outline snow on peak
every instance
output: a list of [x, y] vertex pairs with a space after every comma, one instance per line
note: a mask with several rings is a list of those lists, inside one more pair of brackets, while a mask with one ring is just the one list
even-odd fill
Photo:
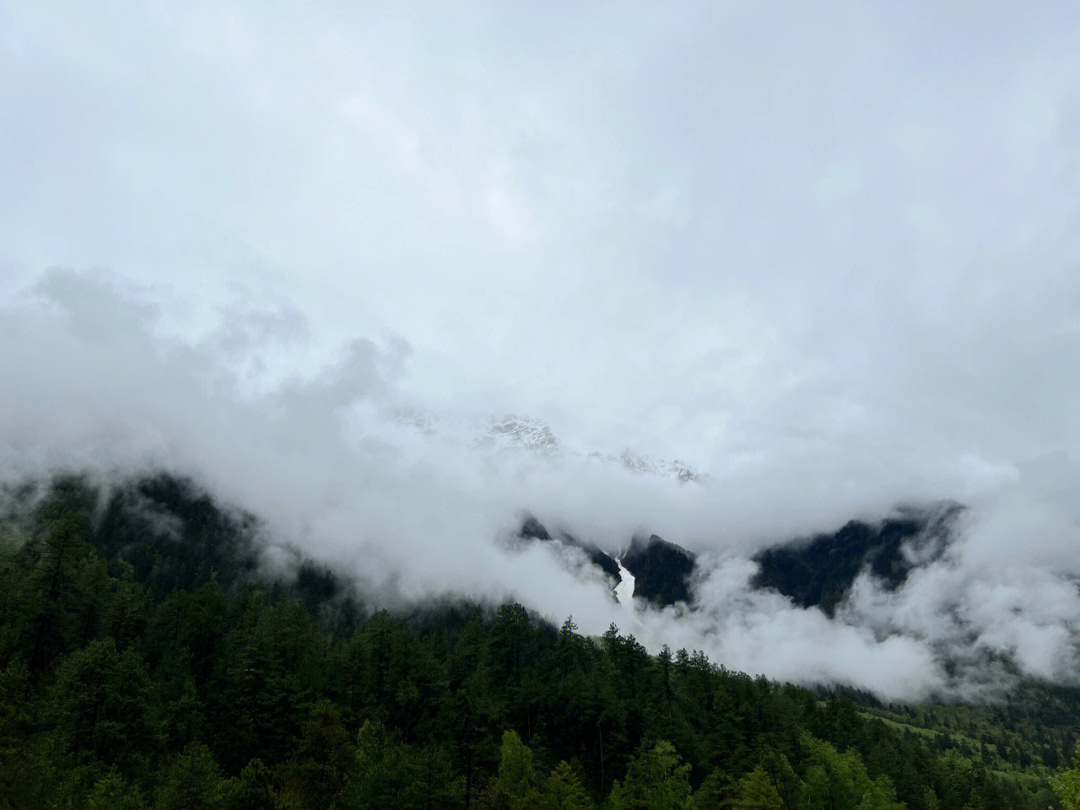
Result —
[[491, 422], [480, 442], [486, 444], [492, 444], [500, 448], [506, 447], [526, 450], [544, 455], [554, 455], [560, 453], [560, 444], [548, 425], [539, 419], [506, 415], [500, 420]]
[[648, 474], [670, 479], [682, 484], [702, 481], [704, 476], [689, 465], [679, 460], [669, 461], [662, 459], [655, 459], [643, 454], [634, 454], [627, 448], [618, 456], [609, 456], [596, 453], [590, 455], [605, 461], [621, 463], [625, 468], [633, 472]]
[[427, 438], [487, 450], [524, 452], [552, 458], [564, 455], [586, 457], [607, 464], [619, 465], [635, 473], [657, 476], [680, 484], [704, 482], [708, 477], [681, 460], [668, 461], [624, 449], [619, 456], [598, 451], [586, 452], [566, 446], [554, 433], [548, 424], [538, 418], [507, 414], [500, 419], [492, 417], [482, 422], [467, 420], [447, 420], [428, 411], [402, 410], [395, 413], [395, 420], [398, 424]]

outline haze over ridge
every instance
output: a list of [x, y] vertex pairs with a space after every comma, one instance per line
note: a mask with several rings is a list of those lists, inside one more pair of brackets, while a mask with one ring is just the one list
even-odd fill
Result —
[[[499, 544], [522, 508], [615, 548], [644, 527], [722, 563], [698, 589], [704, 615], [678, 621], [669, 613], [642, 617], [642, 640], [703, 647], [728, 665], [795, 679], [841, 679], [896, 695], [943, 687], [942, 653], [968, 647], [1016, 655], [1026, 674], [1074, 680], [1080, 612], [1076, 590], [1080, 337], [1080, 35], [1075, 10], [1049, 7], [1022, 16], [991, 8], [971, 19], [926, 4], [903, 14], [867, 5], [806, 9], [585, 10], [560, 5], [510, 18], [496, 10], [453, 16], [426, 5], [374, 17], [357, 10], [194, 6], [183, 13], [141, 4], [99, 13], [40, 3], [0, 10], [0, 99], [14, 114], [0, 130], [1, 457], [5, 478], [68, 467], [113, 471], [161, 466], [190, 474], [322, 557], [414, 596], [446, 590], [519, 598], [557, 621], [572, 611], [586, 631], [603, 630], [613, 611], [599, 583], [585, 588], [542, 548], [508, 556]], [[956, 552], [889, 595], [865, 583], [835, 621], [745, 588], [759, 545], [886, 514], [897, 505], [952, 499], [970, 506]], [[513, 412], [543, 420], [567, 446], [680, 460], [713, 477], [707, 486], [682, 487], [581, 460], [486, 452], [402, 426], [401, 412], [433, 412], [454, 425]]]

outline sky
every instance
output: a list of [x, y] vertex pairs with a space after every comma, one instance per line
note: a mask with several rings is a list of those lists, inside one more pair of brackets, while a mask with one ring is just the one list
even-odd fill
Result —
[[[555, 618], [575, 593], [558, 561], [503, 554], [495, 540], [524, 507], [614, 544], [644, 524], [723, 564], [703, 587], [711, 626], [635, 617], [648, 641], [678, 632], [741, 665], [785, 677], [846, 678], [876, 689], [879, 669], [909, 661], [919, 671], [880, 688], [917, 695], [941, 685], [938, 649], [977, 642], [1018, 653], [1036, 674], [1071, 678], [1080, 619], [1075, 590], [1080, 434], [1080, 13], [1073, 4], [964, 3], [395, 4], [385, 11], [348, 3], [0, 3], [0, 334], [3, 338], [0, 455], [7, 476], [74, 465], [121, 468], [167, 465], [193, 474], [344, 566], [357, 557], [353, 537], [384, 558], [380, 588], [508, 591]], [[759, 546], [902, 505], [950, 499], [971, 507], [962, 553], [890, 597], [867, 584], [839, 621], [760, 600], [746, 613], [747, 554]], [[564, 458], [552, 463], [475, 452], [460, 428], [511, 413], [544, 421], [567, 449], [681, 460], [710, 477], [703, 486], [676, 488]], [[423, 414], [441, 428], [433, 440], [403, 427], [401, 414]], [[610, 606], [591, 589], [580, 607], [601, 628]], [[798, 636], [852, 652], [829, 657], [784, 642]], [[448, 560], [486, 554], [492, 568], [445, 571]]]

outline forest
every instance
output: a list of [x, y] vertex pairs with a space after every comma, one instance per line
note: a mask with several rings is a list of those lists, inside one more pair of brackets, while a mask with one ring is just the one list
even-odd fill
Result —
[[223, 810], [266, 808], [726, 808], [986, 810], [1080, 806], [1080, 761], [1070, 765], [1080, 707], [1075, 690], [1028, 683], [1006, 703], [991, 705], [883, 705], [872, 696], [838, 689], [810, 689], [733, 672], [697, 651], [664, 649], [655, 655], [613, 625], [600, 638], [582, 635], [570, 617], [555, 627], [516, 604], [439, 603], [392, 613], [377, 608], [333, 574], [301, 559], [290, 576], [271, 576], [258, 565], [259, 541], [250, 518], [228, 513], [186, 480], [158, 475], [117, 488], [107, 496], [81, 478], [60, 479], [44, 495], [30, 487], [10, 492], [0, 534], [0, 808], [219, 808]]

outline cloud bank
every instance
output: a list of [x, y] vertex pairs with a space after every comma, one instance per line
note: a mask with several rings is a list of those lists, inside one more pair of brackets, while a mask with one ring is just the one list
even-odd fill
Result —
[[[15, 382], [0, 393], [0, 468], [9, 482], [63, 470], [87, 471], [108, 478], [161, 469], [191, 476], [224, 502], [249, 510], [262, 519], [269, 535], [340, 571], [391, 604], [449, 595], [495, 600], [518, 599], [554, 622], [572, 614], [585, 632], [601, 633], [612, 620], [654, 648], [664, 643], [701, 650], [730, 667], [800, 682], [844, 683], [902, 698], [1000, 688], [1005, 673], [987, 668], [991, 659], [1011, 658], [1022, 674], [1063, 682], [1076, 680], [1080, 607], [1077, 516], [1071, 496], [1079, 470], [1062, 455], [993, 477], [994, 485], [973, 501], [959, 537], [940, 560], [915, 570], [901, 590], [888, 594], [864, 577], [836, 618], [795, 607], [779, 594], [750, 589], [755, 550], [859, 516], [888, 513], [887, 492], [870, 480], [863, 491], [828, 497], [806, 484], [808, 472], [781, 469], [713, 474], [700, 483], [681, 484], [578, 452], [544, 453], [479, 441], [465, 428], [420, 429], [402, 414], [415, 406], [397, 382], [409, 373], [406, 342], [356, 340], [344, 347], [337, 361], [308, 375], [286, 374], [278, 384], [250, 385], [250, 369], [266, 367], [261, 355], [308, 332], [301, 317], [291, 310], [226, 310], [217, 326], [195, 343], [164, 332], [148, 291], [96, 275], [54, 271], [0, 312], [0, 341], [16, 350], [3, 353], [0, 375]], [[655, 531], [700, 553], [703, 563], [695, 610], [617, 605], [600, 573], [539, 544], [514, 549], [508, 542], [524, 508], [603, 547], [617, 551], [638, 531]], [[961, 660], [960, 675], [945, 676], [945, 660]]]
[[[0, 197], [0, 457], [5, 477], [73, 467], [110, 471], [164, 467], [189, 474], [320, 558], [353, 571], [372, 587], [412, 597], [442, 592], [518, 597], [556, 621], [572, 611], [584, 630], [600, 631], [613, 616], [608, 596], [541, 549], [508, 555], [500, 542], [521, 509], [612, 549], [645, 527], [712, 560], [696, 617], [643, 613], [618, 620], [646, 641], [700, 646], [728, 665], [792, 679], [837, 679], [907, 697], [955, 687], [940, 661], [964, 653], [963, 688], [1001, 681], [999, 658], [1012, 655], [1022, 673], [1066, 681], [1075, 679], [1077, 495], [1080, 473], [1080, 10], [1052, 4], [1020, 13], [1007, 3], [967, 14], [932, 4], [655, 5], [443, 8], [410, 2], [385, 12], [333, 4], [113, 4], [105, 10], [42, 2], [0, 7]], [[968, 505], [960, 540], [893, 594], [864, 581], [833, 621], [745, 587], [756, 548], [911, 504], [952, 500]], [[567, 451], [544, 459], [473, 445], [472, 426], [510, 412], [543, 420]], [[710, 476], [707, 486], [682, 487], [587, 460], [624, 451], [683, 462]]]

